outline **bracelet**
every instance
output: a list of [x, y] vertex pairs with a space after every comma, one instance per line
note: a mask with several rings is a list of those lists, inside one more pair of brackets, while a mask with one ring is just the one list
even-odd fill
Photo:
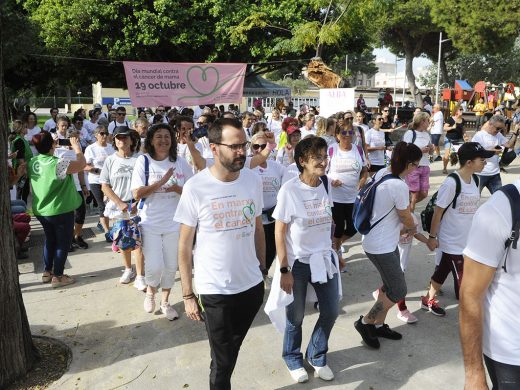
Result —
[[196, 298], [195, 294], [193, 293], [187, 295], [183, 295], [183, 299], [186, 300], [193, 298]]
[[437, 239], [437, 236], [432, 236], [430, 233], [429, 238], [436, 239]]

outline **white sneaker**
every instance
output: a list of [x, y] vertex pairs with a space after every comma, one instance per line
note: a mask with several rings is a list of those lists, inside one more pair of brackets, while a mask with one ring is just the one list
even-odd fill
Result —
[[323, 367], [318, 367], [313, 365], [308, 361], [309, 363], [314, 369], [316, 373], [321, 379], [326, 381], [330, 381], [334, 379], [334, 375], [332, 371], [328, 365], [322, 366]]
[[168, 303], [164, 304], [161, 304], [160, 309], [161, 313], [165, 315], [165, 316], [168, 320], [172, 321], [179, 318], [179, 316], [176, 310]]
[[298, 383], [304, 383], [308, 381], [308, 374], [304, 367], [299, 368], [294, 370], [289, 370], [290, 374], [293, 380]]
[[144, 276], [137, 276], [134, 282], [134, 286], [137, 290], [141, 291], [145, 291], [147, 288], [147, 287]]
[[400, 320], [404, 322], [410, 324], [415, 323], [419, 320], [407, 309], [406, 310], [400, 311], [398, 309], [397, 318]]
[[145, 297], [144, 304], [144, 310], [149, 313], [151, 313], [155, 311], [155, 294], [149, 294], [147, 292]]
[[135, 278], [136, 275], [132, 268], [125, 268], [125, 270], [123, 273], [123, 274], [120, 279], [120, 283], [122, 284], [126, 284], [130, 283], [131, 280]]

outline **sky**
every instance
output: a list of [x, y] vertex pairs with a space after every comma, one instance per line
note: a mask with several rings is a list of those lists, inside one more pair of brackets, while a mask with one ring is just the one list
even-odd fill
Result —
[[[372, 54], [376, 55], [376, 58], [384, 58], [388, 62], [395, 62], [395, 55], [390, 52], [387, 48], [381, 48], [379, 49], [374, 49]], [[414, 72], [417, 76], [418, 72], [418, 68], [422, 67], [424, 68], [433, 63], [429, 59], [420, 57], [421, 58], [415, 58], [413, 64]], [[404, 61], [398, 61], [397, 71], [400, 72], [404, 71]]]

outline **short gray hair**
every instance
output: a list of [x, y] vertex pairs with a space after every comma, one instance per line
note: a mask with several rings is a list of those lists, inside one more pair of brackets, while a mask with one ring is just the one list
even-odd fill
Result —
[[496, 122], [504, 123], [506, 122], [506, 118], [504, 116], [500, 115], [494, 115], [489, 119], [487, 123], [494, 126]]

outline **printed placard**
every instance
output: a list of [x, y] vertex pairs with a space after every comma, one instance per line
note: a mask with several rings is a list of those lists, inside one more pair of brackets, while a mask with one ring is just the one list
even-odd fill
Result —
[[186, 106], [223, 103], [237, 103], [241, 101], [243, 93], [246, 64], [234, 63], [173, 63], [151, 62], [133, 62], [123, 61], [128, 89], [133, 106], [140, 107], [154, 107], [159, 105], [174, 106]]

